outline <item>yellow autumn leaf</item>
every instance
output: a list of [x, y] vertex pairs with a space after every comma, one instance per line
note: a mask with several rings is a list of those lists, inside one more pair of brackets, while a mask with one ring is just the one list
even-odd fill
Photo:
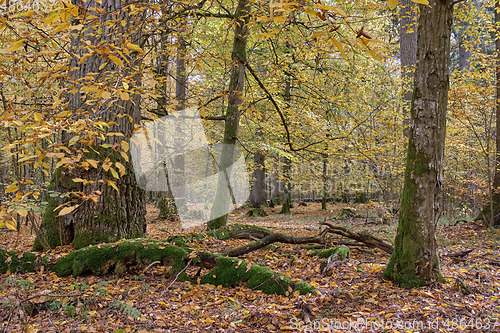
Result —
[[429, 1], [427, 0], [411, 0], [416, 3], [425, 5], [429, 5]]
[[17, 182], [13, 183], [6, 188], [5, 193], [9, 193], [18, 191], [18, 189]]
[[273, 19], [273, 21], [278, 23], [282, 23], [287, 21], [287, 17], [283, 16], [275, 16]]
[[332, 38], [332, 41], [337, 49], [338, 49], [340, 53], [343, 58], [346, 58], [346, 55], [344, 51], [342, 43], [337, 40], [334, 38]]
[[121, 145], [122, 149], [124, 152], [128, 152], [129, 148], [129, 146], [128, 142], [125, 141], [121, 141]]
[[121, 163], [120, 162], [116, 162], [115, 165], [119, 172], [121, 176], [125, 175], [126, 171], [126, 170], [125, 166]]
[[128, 48], [135, 51], [140, 52], [142, 53], [143, 51], [140, 46], [132, 43], [128, 43], [126, 44], [127, 48]]
[[107, 91], [102, 91], [101, 97], [104, 99], [109, 99], [111, 97], [111, 93]]
[[129, 158], [127, 154], [125, 152], [121, 151], [120, 154], [125, 161], [128, 162], [129, 162]]
[[95, 160], [89, 159], [85, 160], [94, 168], [97, 168], [98, 162]]
[[16, 211], [17, 215], [18, 214], [22, 216], [22, 217], [26, 217], [28, 213], [28, 211], [26, 209], [22, 208], [18, 209]]
[[36, 122], [41, 122], [42, 118], [42, 114], [40, 113], [34, 113], [34, 115], [33, 115]]
[[109, 170], [114, 178], [119, 179], [119, 176], [117, 172], [114, 168], [110, 167]]
[[54, 32], [58, 32], [63, 30], [69, 27], [69, 23], [65, 22], [60, 24], [55, 28], [54, 27]]
[[108, 187], [109, 186], [110, 186], [114, 188], [117, 192], [119, 195], [119, 191], [118, 187], [117, 187], [115, 182], [110, 180], [107, 180]]
[[130, 99], [130, 97], [128, 93], [127, 92], [123, 92], [119, 91], [120, 98], [125, 101], [131, 100]]
[[71, 146], [75, 144], [80, 138], [80, 136], [76, 135], [77, 136], [73, 136], [69, 141], [68, 145]]
[[24, 39], [17, 41], [11, 44], [8, 48], [4, 49], [3, 49], [1, 53], [13, 52], [14, 51], [20, 48], [24, 45]]
[[11, 230], [17, 230], [17, 225], [16, 221], [12, 220], [8, 220], [10, 221], [6, 221], [5, 224], [6, 227]]
[[399, 0], [388, 0], [388, 7], [391, 9], [395, 9], [398, 4], [399, 4]]
[[113, 55], [108, 55], [108, 58], [116, 64], [117, 66], [122, 67], [124, 66], [123, 61], [119, 58]]
[[70, 213], [80, 206], [81, 205], [77, 205], [69, 207], [65, 207], [59, 212], [58, 216], [62, 216], [66, 215]]

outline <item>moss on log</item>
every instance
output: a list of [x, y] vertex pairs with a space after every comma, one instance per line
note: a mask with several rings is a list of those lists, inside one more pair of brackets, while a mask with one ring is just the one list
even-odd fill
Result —
[[[100, 275], [113, 271], [118, 274], [123, 274], [126, 270], [127, 265], [134, 264], [147, 265], [155, 261], [159, 261], [166, 266], [171, 266], [169, 274], [174, 276], [181, 272], [186, 265], [184, 261], [188, 253], [183, 248], [171, 245], [167, 245], [157, 241], [145, 239], [136, 239], [116, 243], [90, 246], [72, 252], [49, 266], [49, 269], [53, 271], [59, 276], [72, 275], [77, 276], [87, 272]], [[182, 276], [181, 279], [186, 279], [188, 276]]]
[[221, 285], [225, 287], [233, 287], [243, 283], [248, 283], [248, 288], [261, 290], [267, 294], [289, 295], [299, 290], [300, 294], [305, 294], [314, 292], [314, 287], [304, 282], [299, 281], [295, 282], [288, 277], [261, 266], [255, 264], [251, 264], [239, 259], [235, 258], [220, 256], [216, 256], [216, 267], [205, 275], [200, 279], [201, 283], [207, 283], [215, 285]]
[[[98, 275], [109, 273], [124, 274], [129, 265], [146, 265], [158, 261], [170, 267], [169, 275], [181, 280], [192, 280], [187, 274], [185, 269], [188, 263], [212, 269], [200, 277], [200, 282], [231, 287], [247, 282], [249, 288], [261, 290], [265, 293], [272, 294], [288, 295], [297, 291], [303, 294], [314, 292], [314, 287], [304, 282], [293, 281], [288, 277], [257, 265], [247, 263], [242, 260], [209, 253], [202, 253], [193, 258], [187, 258], [191, 250], [150, 239], [133, 239], [107, 244], [92, 245], [72, 252], [58, 259], [43, 254], [26, 252], [22, 253], [0, 249], [0, 273], [18, 273], [33, 272], [41, 268], [55, 272], [59, 276], [71, 275], [76, 276], [87, 273]], [[210, 267], [205, 264], [210, 263]]]
[[348, 247], [344, 246], [339, 246], [333, 248], [322, 250], [315, 250], [312, 254], [311, 252], [310, 256], [317, 256], [321, 258], [327, 258], [331, 256], [336, 253], [337, 254], [339, 259], [343, 260], [350, 257], [350, 251]]

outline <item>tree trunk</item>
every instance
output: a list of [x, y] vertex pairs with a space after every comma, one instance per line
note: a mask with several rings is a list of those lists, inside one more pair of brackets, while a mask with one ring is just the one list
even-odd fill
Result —
[[291, 210], [291, 162], [292, 162], [288, 157], [284, 157], [283, 174], [285, 187], [284, 185], [284, 195], [282, 203], [282, 208], [280, 212], [280, 214], [289, 214], [291, 213], [290, 208]]
[[[231, 172], [231, 168], [235, 160], [236, 148], [236, 144], [239, 130], [240, 112], [239, 107], [242, 102], [245, 74], [245, 66], [247, 59], [246, 50], [248, 35], [248, 25], [250, 18], [250, 2], [247, 0], [239, 0], [234, 16], [235, 24], [233, 47], [231, 58], [233, 64], [231, 70], [231, 76], [229, 86], [229, 90], [228, 105], [225, 116], [225, 127], [223, 141], [223, 145], [219, 165], [218, 185], [214, 202], [211, 212], [211, 219], [207, 224], [207, 229], [216, 229], [226, 225], [227, 221], [227, 213], [220, 216], [220, 212], [227, 211], [231, 204], [230, 200], [232, 195], [228, 195], [228, 188], [230, 186], [228, 176]], [[231, 188], [229, 188], [229, 193], [232, 193]]]
[[496, 137], [495, 173], [493, 187], [492, 201], [497, 209], [494, 214], [490, 214], [491, 217], [489, 225], [500, 225], [500, 218], [494, 218], [499, 215], [500, 207], [500, 37], [500, 1], [496, 0], [495, 3], [495, 35], [496, 73], [496, 125]]
[[[469, 28], [470, 24], [467, 20], [463, 20], [455, 19], [455, 24], [457, 28], [457, 36], [459, 52], [459, 70], [467, 69], [470, 65], [472, 52], [466, 48], [468, 43], [470, 44], [470, 37], [471, 36], [467, 35], [471, 33], [466, 31]], [[463, 2], [459, 2], [457, 6], [459, 11], [467, 11], [469, 4]], [[469, 15], [471, 13], [466, 13]]]
[[327, 173], [328, 167], [327, 169], [328, 163], [328, 156], [325, 152], [324, 154], [322, 154], [323, 167], [322, 172], [322, 201], [321, 199], [322, 205], [322, 210], [326, 210], [327, 209], [326, 205], [327, 203], [328, 193], [328, 177]]
[[493, 181], [492, 192], [490, 195], [490, 199], [478, 216], [477, 215], [476, 220], [483, 220], [487, 227], [500, 226], [500, 37], [500, 2], [497, 0], [495, 2], [495, 44], [496, 66], [496, 101], [495, 105], [496, 109], [496, 132], [495, 136], [496, 142], [495, 169], [495, 173]]
[[[76, 92], [69, 96], [69, 108], [73, 113], [73, 119], [93, 119], [92, 125], [78, 133], [66, 132], [63, 139], [69, 148], [74, 150], [74, 157], [82, 153], [81, 163], [69, 168], [59, 166], [52, 178], [50, 188], [60, 196], [47, 198], [49, 203], [43, 218], [41, 233], [49, 247], [71, 243], [77, 248], [97, 243], [114, 241], [124, 238], [134, 238], [143, 236], [146, 228], [145, 217], [145, 201], [144, 192], [137, 186], [135, 176], [127, 152], [125, 140], [129, 139], [141, 119], [140, 104], [140, 96], [136, 88], [140, 83], [140, 63], [135, 52], [129, 54], [130, 65], [119, 65], [98, 53], [83, 57], [89, 54], [87, 47], [117, 43], [122, 40], [130, 40], [134, 43], [140, 43], [138, 37], [141, 33], [138, 23], [141, 19], [128, 13], [128, 3], [115, 0], [103, 0], [101, 5], [93, 1], [86, 3], [88, 12], [98, 17], [98, 22], [91, 18], [79, 20], [85, 27], [80, 35], [72, 39], [71, 47], [75, 55], [70, 62], [70, 73], [68, 81]], [[102, 83], [102, 87], [119, 87], [125, 90], [109, 91], [111, 97], [96, 99], [89, 87], [96, 87], [96, 81]], [[108, 123], [105, 133], [89, 138], [85, 143], [81, 142], [88, 130], [99, 131], [97, 121]], [[60, 211], [54, 208], [65, 203], [69, 206], [80, 205], [72, 212], [58, 217]], [[69, 192], [82, 193], [86, 196], [98, 195], [96, 201], [80, 198], [74, 202], [72, 196], [65, 197]], [[118, 28], [104, 24], [109, 20], [120, 20], [125, 23]], [[70, 140], [75, 135], [81, 135], [80, 143], [70, 144]], [[87, 160], [98, 161], [97, 167], [81, 164]], [[34, 249], [40, 249], [40, 242], [37, 238], [34, 245]], [[75, 182], [76, 177], [93, 183]], [[93, 7], [101, 7], [104, 12], [93, 11]], [[106, 134], [122, 132], [123, 136]], [[117, 79], [116, 72], [123, 74]], [[118, 171], [125, 173], [116, 177]], [[118, 169], [121, 163], [123, 170]]]
[[412, 98], [412, 92], [414, 73], [416, 61], [417, 43], [417, 35], [418, 13], [417, 4], [410, 0], [402, 0], [400, 6], [400, 49], [402, 88], [402, 102], [404, 134], [408, 138], [409, 129], [410, 125], [409, 121], [410, 106]]
[[420, 6], [417, 48], [417, 60], [414, 91], [411, 106], [411, 127], [409, 138], [405, 176], [398, 226], [394, 249], [384, 275], [399, 285], [405, 287], [416, 287], [443, 280], [440, 268], [435, 235], [436, 227], [439, 217], [440, 190], [442, 183], [442, 175], [446, 121], [447, 101], [449, 85], [449, 58], [453, 3], [449, 0], [430, 0], [430, 6]]
[[[175, 155], [173, 159], [170, 184], [175, 191], [175, 205], [177, 212], [183, 216], [187, 215], [186, 197], [185, 160], [185, 152], [181, 148], [181, 152]], [[178, 41], [176, 65], [176, 111], [183, 111], [187, 106], [187, 99], [186, 95], [187, 81], [186, 62], [187, 48], [187, 44], [185, 40], [182, 36], [178, 36]], [[176, 122], [177, 125], [175, 129], [176, 133], [174, 137], [181, 141], [175, 143], [175, 147], [181, 147], [186, 143], [181, 140], [185, 140], [181, 122]]]
[[[265, 153], [259, 148], [254, 155], [253, 185], [251, 191], [250, 198], [250, 202], [252, 206], [251, 214], [250, 215], [255, 217], [258, 216], [265, 216], [265, 212], [263, 210], [263, 206], [267, 203], [266, 188], [265, 177], [266, 173], [265, 164]], [[256, 129], [256, 139], [260, 142], [263, 137], [263, 130], [261, 126]], [[263, 121], [263, 118], [258, 120]]]

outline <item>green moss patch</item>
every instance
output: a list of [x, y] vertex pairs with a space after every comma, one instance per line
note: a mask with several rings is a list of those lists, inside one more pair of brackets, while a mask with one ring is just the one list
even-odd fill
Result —
[[27, 252], [21, 253], [14, 251], [7, 251], [3, 249], [0, 249], [0, 273], [18, 273], [33, 272], [38, 266], [42, 265], [47, 261], [43, 258], [39, 257], [33, 253]]
[[[184, 249], [176, 246], [166, 245], [156, 241], [145, 239], [136, 239], [111, 244], [95, 245], [74, 251], [50, 265], [50, 269], [60, 276], [71, 275], [77, 276], [85, 272], [89, 272], [100, 275], [114, 270], [114, 272], [119, 274], [124, 272], [127, 264], [133, 263], [146, 265], [158, 260], [167, 266], [171, 266], [170, 274], [175, 275], [183, 270], [185, 266], [184, 259], [187, 253]], [[180, 278], [187, 278], [187, 276], [183, 276]]]
[[324, 250], [316, 250], [311, 253], [310, 256], [317, 256], [321, 258], [327, 258], [336, 253], [338, 254], [339, 259], [343, 260], [350, 257], [350, 251], [348, 247], [341, 245], [343, 246], [340, 246]]
[[200, 282], [217, 285], [221, 285], [225, 287], [233, 287], [243, 283], [248, 283], [248, 288], [260, 290], [267, 294], [289, 295], [299, 290], [300, 294], [305, 294], [314, 292], [315, 288], [304, 282], [299, 281], [297, 282], [293, 281], [288, 277], [261, 266], [248, 263], [242, 260], [236, 258], [216, 256], [217, 267], [201, 277]]

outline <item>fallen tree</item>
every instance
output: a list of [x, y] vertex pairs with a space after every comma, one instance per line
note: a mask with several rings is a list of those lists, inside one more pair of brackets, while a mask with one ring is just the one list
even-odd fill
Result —
[[[379, 248], [388, 253], [392, 252], [392, 246], [373, 236], [367, 234], [354, 232], [342, 227], [334, 226], [325, 221], [319, 224], [327, 227], [316, 236], [304, 237], [294, 237], [272, 232], [261, 227], [242, 225], [234, 225], [201, 234], [193, 234], [182, 236], [171, 236], [164, 242], [148, 239], [138, 239], [124, 240], [114, 243], [94, 245], [77, 250], [61, 257], [29, 252], [22, 253], [0, 249], [0, 273], [17, 273], [32, 272], [42, 269], [52, 271], [59, 276], [77, 276], [87, 273], [100, 275], [112, 272], [119, 275], [124, 274], [132, 265], [150, 265], [158, 262], [169, 267], [169, 275], [177, 280], [206, 283], [231, 287], [245, 282], [250, 289], [257, 289], [269, 294], [289, 295], [298, 291], [301, 295], [314, 292], [314, 287], [304, 282], [293, 280], [286, 276], [261, 266], [236, 258], [274, 243], [303, 244], [327, 244], [325, 237], [327, 233], [332, 233], [358, 241], [362, 245]], [[189, 243], [207, 237], [214, 237], [221, 240], [233, 238], [254, 240], [254, 242], [217, 254], [196, 251]], [[342, 246], [312, 253], [324, 258], [340, 252], [344, 258], [348, 255], [348, 248]], [[199, 267], [195, 276], [189, 276], [186, 269], [190, 266]]]
[[122, 241], [115, 243], [89, 246], [72, 252], [59, 258], [29, 252], [21, 253], [0, 249], [0, 273], [20, 273], [37, 271], [42, 267], [46, 270], [53, 271], [59, 276], [73, 275], [78, 276], [88, 272], [99, 275], [111, 272], [121, 275], [132, 265], [148, 265], [154, 262], [159, 262], [170, 267], [169, 275], [179, 280], [193, 282], [186, 272], [186, 268], [191, 265], [211, 269], [200, 277], [200, 282], [229, 287], [243, 283], [247, 283], [249, 288], [261, 290], [266, 293], [271, 294], [288, 295], [297, 291], [301, 294], [313, 293], [315, 288], [303, 281], [294, 281], [288, 277], [264, 267], [246, 262], [240, 259], [205, 253], [190, 255], [190, 250], [180, 247], [149, 239], [134, 239]]

